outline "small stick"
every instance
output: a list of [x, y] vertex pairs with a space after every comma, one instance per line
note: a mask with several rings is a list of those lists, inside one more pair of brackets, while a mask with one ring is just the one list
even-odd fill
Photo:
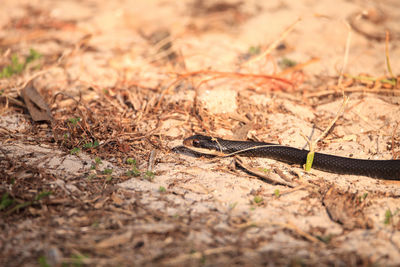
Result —
[[285, 30], [273, 43], [269, 45], [267, 49], [262, 53], [256, 57], [244, 63], [243, 65], [248, 65], [253, 62], [259, 60], [264, 57], [271, 53], [272, 50], [276, 48], [279, 44], [294, 28], [297, 24], [298, 23], [302, 20], [300, 16], [297, 20], [288, 27]]
[[156, 154], [156, 150], [152, 150], [150, 153], [148, 164], [148, 166], [147, 171], [152, 172], [153, 172], [155, 159]]
[[345, 23], [348, 28], [348, 35], [346, 41], [345, 52], [343, 61], [343, 65], [341, 70], [338, 82], [338, 88], [342, 88], [343, 102], [340, 108], [335, 117], [330, 123], [323, 133], [315, 140], [313, 141], [309, 139], [302, 133], [301, 132], [302, 137], [308, 142], [310, 152], [307, 154], [307, 158], [306, 163], [304, 167], [306, 171], [310, 171], [311, 170], [314, 157], [315, 153], [315, 148], [320, 139], [324, 138], [329, 131], [333, 126], [344, 110], [348, 102], [349, 98], [349, 97], [345, 95], [344, 91], [342, 86], [343, 74], [348, 62], [348, 57], [351, 37], [351, 33], [352, 33], [350, 25], [346, 22]]
[[390, 62], [389, 51], [389, 32], [390, 31], [386, 30], [386, 33], [385, 48], [386, 62], [388, 70], [389, 73], [392, 79], [395, 77], [393, 74]]

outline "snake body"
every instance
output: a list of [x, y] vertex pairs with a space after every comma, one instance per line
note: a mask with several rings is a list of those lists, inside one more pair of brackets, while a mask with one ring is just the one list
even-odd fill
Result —
[[[270, 143], [247, 141], [238, 141], [228, 140], [201, 135], [194, 135], [184, 140], [183, 144], [187, 147], [198, 148], [217, 151], [226, 156], [235, 155], [255, 157], [265, 157], [292, 164], [296, 164], [305, 165], [309, 151]], [[314, 156], [312, 167], [324, 171], [341, 174], [347, 174], [360, 175], [389, 180], [400, 180], [400, 160], [371, 160], [350, 158], [331, 155], [316, 152]]]

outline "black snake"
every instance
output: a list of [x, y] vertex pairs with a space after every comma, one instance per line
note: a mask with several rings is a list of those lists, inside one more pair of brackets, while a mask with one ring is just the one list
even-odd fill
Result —
[[[227, 140], [200, 135], [194, 135], [184, 140], [184, 146], [176, 147], [172, 150], [178, 153], [189, 154], [193, 156], [200, 156], [204, 154], [195, 150], [198, 148], [220, 152], [222, 156], [228, 156], [235, 155], [255, 157], [266, 157], [292, 164], [305, 164], [309, 151], [286, 146], [269, 143], [248, 141], [239, 141]], [[360, 175], [389, 180], [400, 180], [400, 160], [376, 160], [356, 159], [331, 155], [315, 152], [312, 168], [334, 173]], [[194, 148], [192, 151], [190, 148]]]

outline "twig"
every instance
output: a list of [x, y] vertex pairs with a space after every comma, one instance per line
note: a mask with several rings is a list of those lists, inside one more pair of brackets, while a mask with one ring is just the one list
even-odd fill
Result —
[[315, 237], [297, 227], [297, 226], [290, 222], [284, 223], [268, 221], [260, 221], [258, 222], [252, 221], [246, 223], [238, 225], [237, 227], [242, 228], [256, 227], [269, 226], [276, 226], [288, 229], [293, 231], [299, 235], [312, 242], [316, 243], [323, 244], [323, 242]]
[[399, 122], [398, 122], [395, 127], [393, 131], [392, 138], [392, 153], [393, 159], [396, 159], [397, 155], [394, 150], [395, 143], [395, 139], [394, 137], [396, 133], [397, 129], [399, 125]]
[[392, 79], [395, 77], [393, 74], [390, 62], [389, 51], [389, 31], [386, 30], [386, 35], [385, 48], [386, 62], [388, 70], [389, 73]]
[[272, 50], [276, 48], [279, 44], [294, 28], [301, 20], [301, 18], [300, 16], [297, 20], [284, 30], [284, 31], [273, 43], [269, 45], [265, 51], [256, 57], [253, 58], [241, 65], [248, 65], [253, 62], [259, 60], [264, 57], [271, 53]]
[[235, 157], [235, 163], [239, 165], [242, 168], [250, 173], [267, 181], [276, 185], [284, 185], [292, 188], [295, 187], [292, 183], [283, 180], [283, 179], [279, 181], [275, 179], [270, 175], [266, 175], [258, 171], [251, 167], [246, 165], [240, 158], [241, 157]]
[[[341, 88], [343, 77], [344, 71], [346, 67], [348, 62], [348, 58], [350, 46], [351, 37], [352, 33], [351, 27], [348, 22], [344, 22], [345, 24], [348, 28], [348, 33], [346, 41], [345, 51], [342, 68], [340, 74], [338, 82], [338, 87]], [[343, 94], [344, 96], [344, 91]]]
[[150, 153], [148, 164], [148, 166], [147, 171], [152, 172], [154, 168], [155, 158], [156, 154], [156, 150], [152, 150]]
[[202, 252], [198, 252], [187, 254], [182, 254], [175, 258], [165, 260], [163, 263], [166, 265], [171, 266], [175, 266], [180, 265], [184, 262], [188, 260], [192, 259], [198, 260], [204, 257], [212, 255], [225, 253], [237, 250], [238, 249], [232, 246], [227, 246], [225, 247], [220, 247], [207, 249]]
[[[353, 92], [373, 93], [391, 93], [395, 95], [400, 95], [400, 90], [382, 89], [376, 89], [368, 90], [370, 89], [365, 89], [365, 87], [356, 87], [354, 88], [350, 88], [342, 89], [342, 92], [348, 93]], [[310, 93], [303, 95], [306, 97], [320, 97], [333, 94], [337, 94], [340, 92], [337, 90], [326, 90], [326, 91]]]
[[315, 148], [320, 140], [326, 136], [326, 135], [333, 126], [344, 110], [348, 102], [349, 98], [350, 97], [346, 96], [344, 91], [342, 87], [343, 74], [348, 62], [348, 57], [351, 37], [351, 33], [352, 33], [350, 25], [346, 22], [345, 23], [348, 28], [348, 35], [346, 40], [345, 55], [344, 53], [343, 65], [340, 74], [337, 87], [342, 89], [343, 102], [340, 108], [335, 117], [330, 123], [323, 133], [315, 140], [313, 141], [308, 138], [302, 133], [301, 132], [302, 137], [306, 140], [309, 146], [309, 151], [311, 151], [307, 154], [307, 158], [306, 163], [304, 167], [306, 171], [307, 171], [311, 170], [315, 152]]

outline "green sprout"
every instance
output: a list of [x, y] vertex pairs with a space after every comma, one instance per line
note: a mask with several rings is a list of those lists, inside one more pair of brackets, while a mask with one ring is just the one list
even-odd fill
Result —
[[280, 193], [279, 189], [275, 189], [274, 191], [274, 195], [277, 197], [281, 196], [280, 195]]
[[317, 236], [318, 239], [326, 244], [330, 243], [330, 240], [331, 242], [333, 236], [330, 234], [323, 236]]
[[40, 267], [51, 267], [50, 264], [47, 263], [47, 260], [45, 256], [41, 256], [40, 258], [39, 256], [38, 262]]
[[109, 169], [107, 168], [103, 170], [103, 173], [107, 175], [108, 175], [112, 174], [113, 170], [114, 169]]
[[359, 196], [359, 202], [363, 202], [366, 198], [368, 195], [368, 193], [366, 192], [361, 196]]
[[70, 152], [71, 155], [75, 155], [79, 153], [80, 152], [80, 148], [76, 147], [74, 147]]
[[73, 259], [73, 266], [79, 267], [84, 265], [84, 260], [90, 258], [86, 255], [82, 254], [74, 254], [70, 257]]
[[36, 195], [33, 201], [29, 201], [21, 203], [18, 204], [8, 211], [7, 210], [7, 214], [9, 214], [15, 211], [19, 211], [19, 210], [30, 206], [36, 204], [43, 198], [48, 196], [52, 194], [52, 192], [48, 191], [43, 191]]
[[155, 176], [155, 173], [151, 171], [146, 171], [145, 174], [145, 178], [149, 180], [153, 180]]
[[40, 53], [33, 49], [30, 49], [29, 55], [28, 56], [25, 60], [24, 62], [20, 62], [18, 56], [14, 53], [11, 57], [11, 63], [3, 68], [0, 72], [0, 78], [8, 78], [16, 74], [20, 74], [25, 69], [28, 64], [42, 57]]
[[385, 213], [385, 217], [384, 224], [386, 225], [390, 224], [391, 220], [392, 222], [393, 214], [390, 209], [387, 209]]
[[85, 143], [83, 146], [85, 148], [95, 148], [99, 146], [99, 142], [96, 140], [97, 141]]
[[160, 186], [159, 188], [159, 192], [163, 193], [166, 192], [166, 188], [164, 186]]
[[285, 69], [296, 66], [297, 64], [298, 63], [293, 60], [289, 59], [285, 57], [281, 59], [278, 63], [279, 66], [283, 69]]
[[127, 175], [130, 176], [137, 177], [141, 175], [141, 173], [136, 167], [132, 167], [132, 169], [127, 172]]
[[131, 158], [127, 158], [126, 161], [127, 164], [136, 166], [136, 164], [137, 164], [135, 159]]
[[12, 202], [14, 202], [12, 198], [10, 198], [8, 193], [7, 192], [3, 194], [1, 198], [0, 205], [0, 211], [7, 208], [8, 207], [14, 203]]
[[253, 200], [256, 204], [258, 204], [262, 202], [263, 200], [264, 199], [260, 196], [255, 196]]
[[259, 170], [260, 171], [264, 173], [267, 173], [271, 171], [271, 169], [265, 168], [260, 167]]
[[75, 117], [77, 118], [69, 118], [68, 121], [70, 123], [73, 125], [77, 125], [78, 122], [82, 120], [81, 119], [80, 117]]
[[101, 158], [99, 157], [95, 157], [95, 164], [97, 165], [102, 164]]
[[252, 46], [248, 49], [248, 53], [253, 56], [254, 55], [256, 55], [260, 53], [261, 52], [261, 48], [258, 44], [258, 46]]
[[25, 64], [29, 64], [29, 63], [39, 59], [42, 57], [42, 54], [41, 54], [35, 50], [34, 49], [30, 49], [30, 52], [28, 56], [25, 61]]

